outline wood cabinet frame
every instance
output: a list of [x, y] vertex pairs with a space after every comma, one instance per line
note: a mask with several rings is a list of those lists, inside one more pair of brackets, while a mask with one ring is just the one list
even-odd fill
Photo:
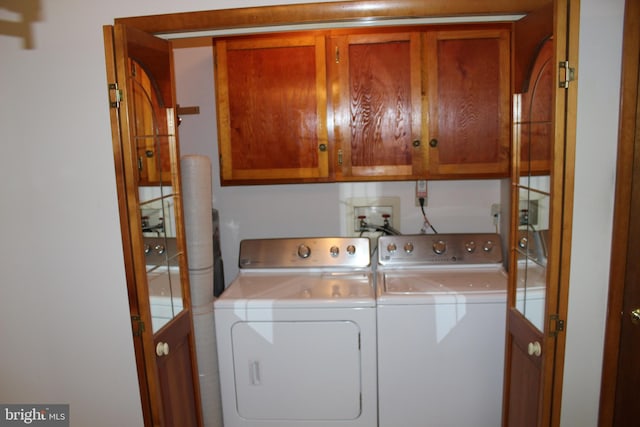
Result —
[[[420, 0], [370, 0], [366, 1], [346, 1], [327, 3], [316, 3], [232, 9], [120, 18], [115, 19], [115, 23], [123, 23], [150, 33], [159, 34], [186, 33], [198, 31], [236, 29], [248, 29], [255, 27], [300, 24], [324, 24], [333, 22], [365, 20], [369, 22], [378, 21], [383, 24], [390, 19], [425, 17], [479, 16], [505, 14], [528, 14], [557, 3], [566, 4], [566, 0], [460, 0], [453, 2], [449, 0], [434, 0], [427, 2]], [[566, 218], [570, 218], [572, 211], [573, 190], [572, 179], [575, 142], [575, 109], [571, 110], [567, 122], [569, 131], [563, 147], [557, 147], [555, 163], [563, 162], [565, 154], [561, 150], [567, 149], [566, 189], [554, 194], [554, 201], [565, 208]], [[553, 391], [548, 398], [555, 403], [549, 426], [559, 426], [559, 412], [561, 396], [564, 350], [562, 345], [549, 371], [552, 377]], [[566, 311], [569, 277], [566, 270], [558, 279], [562, 291], [560, 299], [561, 311]], [[570, 248], [571, 234], [568, 219], [562, 223], [568, 227], [567, 231], [558, 230], [555, 245]], [[198, 36], [191, 37], [187, 34], [184, 41], [175, 41], [174, 45], [185, 44], [210, 43], [210, 37]], [[522, 76], [527, 73], [525, 62], [517, 61], [519, 65], [514, 71], [513, 81], [522, 83]], [[561, 15], [557, 18], [576, 22], [579, 18], [577, 6], [571, 9], [571, 16]], [[534, 57], [535, 43], [529, 43], [528, 48], [531, 52], [521, 51], [520, 58]], [[562, 252], [558, 261], [564, 265], [568, 265], [570, 254], [568, 250]], [[571, 39], [572, 48], [577, 52], [577, 39]], [[571, 96], [571, 107], [575, 107], [575, 96]], [[552, 403], [546, 399], [544, 404], [548, 409]], [[519, 87], [517, 91], [512, 86], [512, 92], [519, 92]], [[579, 6], [579, 2], [575, 0], [574, 5]]]
[[[510, 42], [513, 23], [469, 23], [462, 24], [418, 25], [279, 32], [213, 38], [221, 185], [445, 179], [507, 178], [509, 174], [511, 133], [510, 118]], [[304, 66], [302, 57], [316, 64], [315, 76]], [[296, 55], [284, 52], [292, 49], [305, 49]], [[432, 145], [440, 137], [440, 144]], [[444, 103], [449, 109], [439, 108]]]

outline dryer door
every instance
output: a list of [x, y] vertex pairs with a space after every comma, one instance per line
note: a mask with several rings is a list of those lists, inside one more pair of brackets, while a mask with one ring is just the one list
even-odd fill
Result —
[[238, 415], [246, 419], [253, 420], [353, 420], [361, 415], [361, 363], [358, 325], [350, 321], [253, 321], [236, 323], [232, 328], [232, 340]]

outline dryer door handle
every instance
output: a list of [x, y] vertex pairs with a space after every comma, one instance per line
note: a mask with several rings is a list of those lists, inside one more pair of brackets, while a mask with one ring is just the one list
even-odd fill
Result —
[[252, 385], [260, 385], [261, 383], [260, 372], [260, 362], [258, 361], [250, 361], [249, 366], [249, 372], [250, 380]]

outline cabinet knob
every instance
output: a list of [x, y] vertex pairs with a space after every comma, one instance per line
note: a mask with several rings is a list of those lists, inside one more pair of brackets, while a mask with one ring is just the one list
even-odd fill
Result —
[[429, 141], [429, 143], [430, 147], [434, 148], [437, 147], [438, 143], [438, 140], [434, 138]]
[[327, 145], [325, 144], [320, 144], [319, 147], [319, 151], [323, 152], [327, 151]]
[[636, 325], [640, 325], [640, 308], [637, 308], [630, 313], [632, 323]]
[[421, 143], [421, 141], [417, 139], [415, 140], [413, 140], [412, 143], [413, 147], [417, 148], [420, 147]]
[[164, 342], [158, 342], [157, 346], [156, 347], [156, 353], [158, 357], [164, 356], [169, 354], [169, 347], [168, 343]]

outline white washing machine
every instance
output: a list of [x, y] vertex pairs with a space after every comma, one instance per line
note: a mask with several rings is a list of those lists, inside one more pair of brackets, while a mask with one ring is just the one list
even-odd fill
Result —
[[338, 427], [377, 427], [376, 330], [375, 291], [371, 272], [370, 247], [368, 238], [290, 238], [281, 239], [243, 240], [240, 245], [239, 274], [214, 304], [224, 427]]
[[383, 236], [378, 239], [378, 278], [377, 291], [379, 415], [379, 427], [499, 427], [501, 423], [507, 276], [503, 267], [500, 237], [496, 234], [438, 234], [424, 235]]

